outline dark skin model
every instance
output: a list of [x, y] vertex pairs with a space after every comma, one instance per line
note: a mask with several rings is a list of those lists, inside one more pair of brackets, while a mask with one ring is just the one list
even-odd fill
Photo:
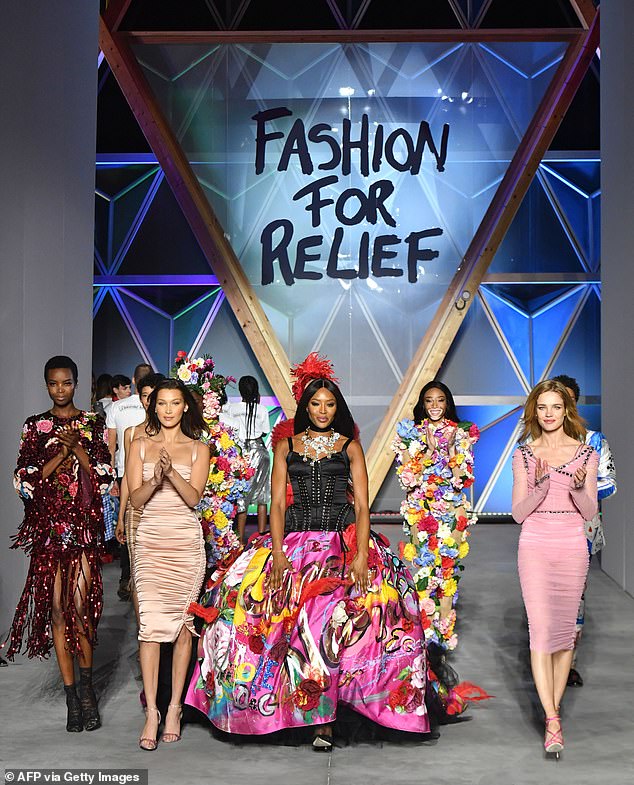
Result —
[[[364, 454], [359, 442], [353, 440], [347, 448], [354, 491], [354, 502], [356, 523], [357, 553], [349, 568], [348, 575], [359, 592], [366, 593], [369, 588], [368, 559], [370, 524], [368, 492], [368, 480]], [[286, 460], [289, 450], [287, 440], [281, 440], [275, 448], [272, 476], [272, 497], [270, 513], [273, 564], [270, 576], [270, 587], [273, 591], [280, 588], [285, 570], [293, 569], [282, 548], [284, 535], [284, 520], [286, 505], [287, 465]], [[307, 410], [310, 421], [320, 429], [328, 428], [335, 418], [337, 403], [333, 394], [324, 387], [315, 393], [308, 403]], [[332, 726], [327, 724], [317, 726], [315, 735], [332, 736]], [[293, 449], [300, 453], [304, 452], [300, 434], [293, 437]], [[348, 438], [342, 436], [334, 446], [337, 450], [342, 448]], [[309, 429], [310, 436], [315, 437], [320, 432]], [[324, 455], [319, 453], [318, 458]]]
[[[76, 384], [71, 369], [67, 368], [49, 369], [46, 378], [47, 391], [53, 403], [49, 413], [61, 418], [73, 418], [81, 413], [73, 401]], [[65, 685], [72, 685], [75, 680], [73, 662], [73, 657], [65, 647], [64, 633], [65, 629], [62, 600], [63, 590], [59, 568], [55, 578], [52, 613], [52, 628], [54, 645], [59, 668]], [[60, 444], [60, 451], [43, 466], [43, 479], [47, 478], [57, 471], [72, 454], [86, 472], [90, 474], [90, 465], [88, 456], [80, 443], [80, 436], [75, 420], [56, 430], [55, 435]], [[91, 576], [87, 560], [83, 556], [81, 569], [72, 597], [78, 612], [78, 619], [82, 616], [83, 598], [87, 596], [90, 588]], [[85, 635], [80, 634], [79, 638], [81, 653], [78, 657], [79, 666], [83, 668], [92, 668], [93, 650]]]

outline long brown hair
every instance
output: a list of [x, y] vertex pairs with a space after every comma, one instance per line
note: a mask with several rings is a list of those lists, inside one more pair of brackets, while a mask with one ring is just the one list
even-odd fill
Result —
[[158, 434], [161, 429], [161, 424], [156, 411], [156, 404], [158, 393], [162, 390], [168, 389], [180, 391], [186, 406], [180, 424], [181, 431], [189, 438], [195, 440], [199, 439], [203, 432], [207, 432], [207, 428], [199, 409], [190, 392], [180, 379], [164, 378], [158, 382], [150, 395], [147, 413], [147, 423], [144, 431], [150, 436]]
[[519, 439], [520, 443], [525, 442], [529, 436], [534, 440], [540, 436], [542, 432], [537, 419], [537, 402], [540, 395], [546, 392], [555, 392], [561, 397], [565, 407], [565, 413], [563, 425], [565, 434], [578, 441], [585, 442], [586, 432], [585, 422], [578, 413], [575, 401], [561, 382], [553, 380], [544, 380], [536, 385], [530, 392], [525, 405], [523, 419], [523, 430]]

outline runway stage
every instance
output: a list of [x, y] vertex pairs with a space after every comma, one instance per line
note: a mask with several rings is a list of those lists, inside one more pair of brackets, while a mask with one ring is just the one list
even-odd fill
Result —
[[[380, 785], [560, 785], [597, 785], [634, 783], [634, 712], [631, 705], [634, 694], [634, 599], [624, 593], [596, 566], [591, 569], [587, 599], [587, 621], [578, 664], [586, 686], [567, 692], [562, 709], [566, 747], [560, 762], [543, 759], [541, 714], [529, 672], [527, 634], [516, 569], [516, 546], [520, 527], [479, 523], [472, 531], [471, 548], [461, 586], [459, 646], [452, 660], [462, 677], [481, 685], [496, 698], [469, 709], [462, 722], [442, 728], [440, 739], [420, 745], [358, 745], [318, 756], [309, 749], [256, 743], [240, 746], [216, 740], [204, 725], [186, 725], [181, 743], [160, 746], [152, 755], [139, 750], [136, 743], [142, 724], [132, 605], [116, 600], [118, 564], [105, 566], [106, 607], [99, 631], [100, 643], [96, 653], [95, 674], [104, 728], [92, 733], [70, 734], [65, 731], [65, 703], [55, 661], [35, 662], [22, 657], [9, 667], [0, 669], [0, 760], [2, 767], [148, 769], [150, 785], [178, 783], [208, 783], [212, 785]], [[398, 526], [377, 526], [395, 542], [400, 538]]]

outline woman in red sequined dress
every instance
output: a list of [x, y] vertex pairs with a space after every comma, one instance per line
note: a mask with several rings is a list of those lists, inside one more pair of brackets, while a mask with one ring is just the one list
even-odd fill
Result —
[[[47, 391], [53, 403], [49, 411], [28, 418], [23, 426], [14, 483], [25, 507], [25, 517], [14, 539], [13, 548], [23, 548], [31, 558], [26, 583], [14, 616], [7, 655], [10, 660], [21, 651], [25, 630], [27, 635], [26, 652], [29, 657], [47, 657], [54, 646], [65, 689], [68, 712], [66, 729], [71, 732], [97, 729], [101, 724], [92, 682], [92, 661], [97, 627], [102, 611], [102, 584], [100, 564], [100, 550], [103, 533], [102, 494], [108, 491], [114, 477], [102, 418], [96, 414], [78, 409], [73, 400], [77, 379], [77, 365], [67, 356], [55, 356], [46, 363], [44, 373]], [[77, 658], [80, 672], [80, 691], [76, 693], [74, 663]]]

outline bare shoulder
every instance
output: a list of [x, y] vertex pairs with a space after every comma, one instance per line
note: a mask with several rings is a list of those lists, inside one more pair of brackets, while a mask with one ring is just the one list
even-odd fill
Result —
[[202, 456], [203, 459], [209, 460], [210, 452], [209, 445], [201, 441], [196, 441], [197, 447], [197, 457], [199, 460]]
[[280, 439], [276, 445], [274, 451], [274, 457], [285, 458], [288, 454], [290, 450], [289, 445], [287, 439]]
[[359, 441], [353, 439], [348, 445], [346, 449], [348, 454], [351, 459], [360, 459], [364, 460], [365, 458], [363, 449]]

